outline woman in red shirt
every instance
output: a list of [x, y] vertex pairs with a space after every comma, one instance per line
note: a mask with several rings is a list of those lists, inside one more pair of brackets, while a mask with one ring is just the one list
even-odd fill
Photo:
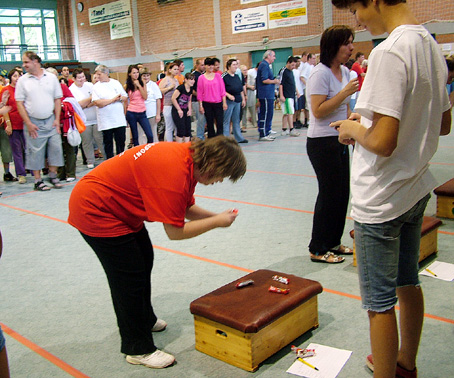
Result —
[[122, 341], [121, 352], [125, 354], [127, 362], [154, 368], [163, 368], [173, 364], [175, 357], [157, 349], [153, 340], [152, 331], [163, 331], [167, 324], [155, 315], [151, 302], [151, 286], [150, 279], [153, 263], [153, 247], [143, 221], [163, 223], [165, 231], [171, 240], [188, 239], [219, 227], [230, 227], [238, 213], [232, 210], [216, 213], [203, 209], [195, 204], [194, 191], [197, 183], [208, 185], [223, 181], [227, 177], [234, 182], [241, 178], [246, 171], [246, 160], [241, 149], [234, 139], [220, 136], [190, 143], [163, 143], [138, 146], [104, 162], [82, 178], [73, 190], [69, 202], [69, 223], [80, 231], [83, 237], [97, 255], [107, 275]]
[[16, 83], [22, 75], [21, 71], [14, 68], [9, 72], [8, 76], [10, 83], [9, 85], [3, 88], [0, 95], [3, 105], [11, 107], [9, 114], [9, 121], [6, 117], [6, 124], [5, 131], [8, 136], [12, 152], [16, 173], [20, 184], [26, 184], [25, 155], [25, 141], [23, 133], [23, 121], [18, 111], [15, 98], [15, 93]]

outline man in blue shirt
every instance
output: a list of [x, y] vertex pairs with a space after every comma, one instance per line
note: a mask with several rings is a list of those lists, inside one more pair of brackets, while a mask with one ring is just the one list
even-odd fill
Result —
[[275, 52], [271, 50], [267, 50], [264, 54], [263, 60], [258, 67], [256, 83], [257, 94], [260, 104], [258, 119], [259, 141], [273, 141], [275, 138], [270, 135], [271, 131], [271, 126], [274, 112], [275, 84], [279, 84], [279, 80], [274, 78], [274, 76], [270, 66], [274, 61], [276, 59]]

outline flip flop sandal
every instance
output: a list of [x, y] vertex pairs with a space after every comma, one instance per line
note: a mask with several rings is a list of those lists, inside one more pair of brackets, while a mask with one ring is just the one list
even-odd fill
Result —
[[330, 251], [336, 253], [334, 254], [343, 255], [353, 255], [353, 249], [350, 248], [343, 245], [339, 245], [337, 248], [331, 249], [330, 250]]
[[[335, 255], [335, 254], [331, 252], [328, 252], [320, 258], [317, 258], [311, 257], [311, 261], [321, 263], [325, 263], [332, 264], [341, 263], [345, 261], [345, 260], [343, 257]], [[331, 262], [330, 260], [331, 257]]]
[[52, 189], [44, 183], [43, 181], [38, 181], [40, 182], [35, 183], [34, 190], [39, 191], [48, 191]]

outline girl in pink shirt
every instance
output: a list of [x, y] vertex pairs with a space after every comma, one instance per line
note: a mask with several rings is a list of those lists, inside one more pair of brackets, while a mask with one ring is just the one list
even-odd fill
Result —
[[128, 77], [126, 83], [126, 89], [129, 99], [126, 115], [126, 119], [130, 127], [134, 146], [139, 145], [137, 123], [139, 123], [147, 137], [147, 143], [153, 143], [153, 137], [150, 124], [146, 115], [146, 108], [145, 101], [147, 98], [147, 90], [145, 85], [144, 85], [137, 65], [130, 65], [128, 68]]

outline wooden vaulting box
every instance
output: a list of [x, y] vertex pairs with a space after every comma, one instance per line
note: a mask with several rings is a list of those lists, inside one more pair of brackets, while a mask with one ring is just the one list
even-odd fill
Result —
[[[309, 330], [318, 327], [318, 314], [317, 295], [323, 291], [322, 286], [318, 282], [291, 275], [268, 270], [258, 270], [226, 285], [192, 302], [190, 306], [191, 312], [194, 316], [196, 349], [211, 356], [248, 371], [255, 371], [260, 363]], [[288, 294], [271, 293], [267, 290], [272, 286], [291, 289]], [[289, 279], [288, 285], [277, 282], [272, 279], [273, 275], [283, 276]], [[250, 279], [254, 280], [254, 284], [238, 289], [236, 284]]]
[[454, 219], [454, 178], [433, 190], [437, 197], [437, 217], [447, 218]]

